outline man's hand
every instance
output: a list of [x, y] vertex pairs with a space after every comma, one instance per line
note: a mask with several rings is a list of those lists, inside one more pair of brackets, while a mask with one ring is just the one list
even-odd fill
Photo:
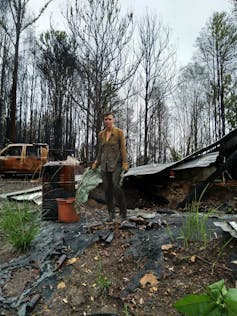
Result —
[[129, 168], [129, 164], [126, 162], [124, 163], [122, 163], [122, 170], [125, 172], [127, 172]]
[[97, 167], [97, 161], [94, 161], [91, 167], [92, 170], [95, 170]]

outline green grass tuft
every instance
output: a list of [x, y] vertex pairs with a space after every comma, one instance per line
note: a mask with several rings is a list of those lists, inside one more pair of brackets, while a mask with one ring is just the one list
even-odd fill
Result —
[[33, 212], [29, 203], [26, 203], [6, 202], [1, 206], [0, 215], [0, 229], [3, 233], [10, 244], [18, 250], [23, 251], [27, 250], [31, 245], [32, 242], [36, 236], [38, 232], [40, 223], [38, 214], [35, 211]]
[[185, 247], [188, 247], [188, 243], [191, 242], [196, 241], [200, 241], [204, 243], [204, 246], [206, 246], [208, 241], [210, 237], [210, 234], [207, 227], [207, 223], [209, 218], [213, 212], [213, 210], [211, 210], [206, 213], [200, 213], [199, 209], [200, 205], [200, 202], [194, 201], [193, 201], [191, 205], [187, 215], [181, 228], [181, 237], [183, 238]]

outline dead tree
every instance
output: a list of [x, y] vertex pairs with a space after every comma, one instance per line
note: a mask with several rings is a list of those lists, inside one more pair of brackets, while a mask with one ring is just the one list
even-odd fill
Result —
[[[6, 0], [7, 5], [9, 10], [11, 19], [6, 20], [6, 15], [0, 16], [0, 24], [9, 38], [12, 42], [14, 50], [13, 57], [13, 64], [12, 79], [10, 97], [9, 124], [8, 128], [9, 134], [9, 139], [14, 143], [16, 136], [16, 125], [17, 103], [17, 93], [18, 79], [19, 57], [19, 50], [21, 34], [25, 30], [32, 25], [38, 20], [49, 4], [53, 0], [48, 0], [42, 8], [37, 16], [27, 21], [27, 14], [26, 16], [27, 9], [27, 5], [30, 0]], [[14, 35], [13, 37], [10, 31], [10, 27], [9, 25], [13, 22], [14, 28]]]
[[78, 69], [79, 75], [83, 77], [82, 84], [78, 89], [78, 99], [80, 99], [79, 91], [82, 91], [84, 99], [88, 101], [83, 103], [78, 101], [78, 108], [87, 114], [87, 128], [90, 127], [90, 137], [87, 131], [85, 137], [87, 147], [90, 138], [93, 145], [97, 134], [101, 130], [103, 121], [103, 113], [106, 111], [112, 111], [117, 112], [121, 105], [118, 95], [120, 90], [133, 75], [137, 68], [138, 62], [131, 62], [131, 41], [133, 33], [133, 14], [129, 13], [122, 17], [120, 8], [117, 0], [113, 1], [107, 0], [87, 0], [83, 3], [76, 0], [75, 5], [69, 7], [67, 13], [67, 20], [71, 31], [78, 45]]
[[[170, 40], [169, 29], [163, 26], [156, 16], [146, 13], [146, 14], [139, 24], [139, 46], [141, 57], [141, 74], [144, 83], [141, 89], [141, 96], [144, 101], [143, 121], [144, 133], [144, 164], [149, 163], [149, 131], [151, 123], [151, 119], [152, 113], [159, 112], [153, 109], [159, 104], [164, 103], [165, 96], [172, 91], [172, 86], [173, 72], [171, 66], [171, 62], [174, 55], [174, 50], [171, 49], [170, 44]], [[154, 98], [158, 96], [157, 91], [159, 91], [159, 99], [154, 102]]]

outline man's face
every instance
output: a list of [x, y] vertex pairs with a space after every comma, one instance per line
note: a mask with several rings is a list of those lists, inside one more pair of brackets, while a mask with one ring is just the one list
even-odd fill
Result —
[[107, 115], [109, 116], [105, 116], [104, 119], [104, 123], [105, 127], [112, 128], [114, 124], [115, 119], [114, 119], [113, 115]]

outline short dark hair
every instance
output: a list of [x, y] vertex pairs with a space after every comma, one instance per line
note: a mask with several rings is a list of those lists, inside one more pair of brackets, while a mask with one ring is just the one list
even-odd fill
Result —
[[103, 114], [103, 118], [108, 117], [106, 116], [112, 115], [114, 118], [115, 116], [113, 112], [107, 112]]

